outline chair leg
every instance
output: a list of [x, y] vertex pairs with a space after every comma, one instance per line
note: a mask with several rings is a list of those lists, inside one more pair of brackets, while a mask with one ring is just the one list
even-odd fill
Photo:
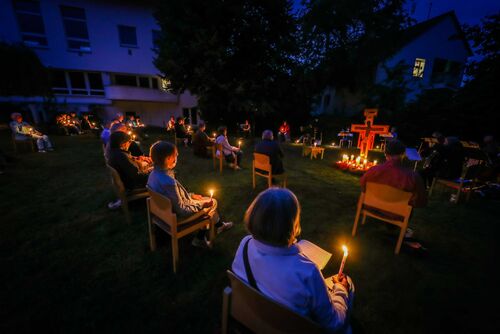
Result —
[[253, 189], [257, 188], [256, 187], [256, 178], [254, 165], [253, 163], [252, 170], [252, 175]]
[[156, 236], [154, 227], [151, 220], [149, 199], [147, 202], [148, 218], [148, 228], [150, 245], [150, 249], [151, 251], [155, 251], [157, 247]]
[[230, 311], [230, 303], [231, 295], [232, 291], [230, 287], [226, 287], [223, 292], [222, 316], [222, 334], [227, 334], [228, 332], [229, 313]]
[[273, 174], [269, 173], [268, 178], [268, 188], [271, 188], [272, 186], [272, 175]]
[[356, 234], [357, 227], [361, 212], [362, 207], [361, 206], [362, 196], [364, 195], [361, 195], [359, 200], [358, 202], [358, 206], [357, 210], [353, 227], [352, 232], [352, 236], [355, 236]]
[[287, 175], [286, 174], [282, 177], [284, 178], [283, 181], [283, 188], [286, 188], [287, 186]]
[[222, 173], [223, 168], [223, 164], [222, 155], [221, 156], [219, 159], [219, 165], [220, 173]]
[[400, 251], [404, 237], [407, 228], [408, 222], [407, 222], [401, 226], [401, 228], [397, 243], [394, 254], [398, 255]]
[[366, 216], [367, 218], [366, 214], [363, 214], [363, 216], [362, 220], [361, 225], [364, 225], [366, 221]]
[[178, 250], [178, 240], [176, 235], [172, 235], [171, 238], [172, 247], [172, 251], [173, 269], [174, 273], [176, 273], [179, 255]]

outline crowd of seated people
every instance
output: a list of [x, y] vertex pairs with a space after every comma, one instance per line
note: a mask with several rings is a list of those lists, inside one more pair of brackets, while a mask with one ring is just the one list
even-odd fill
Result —
[[19, 113], [12, 113], [11, 116], [12, 121], [10, 122], [10, 126], [13, 136], [16, 141], [20, 141], [35, 140], [37, 144], [38, 152], [40, 153], [44, 153], [48, 151], [53, 151], [53, 147], [51, 142], [48, 136], [42, 133], [32, 126], [27, 122], [23, 121], [23, 116]]
[[56, 118], [56, 123], [60, 133], [67, 135], [77, 135], [82, 134], [81, 122], [80, 121], [77, 117], [73, 117], [69, 114], [59, 114]]

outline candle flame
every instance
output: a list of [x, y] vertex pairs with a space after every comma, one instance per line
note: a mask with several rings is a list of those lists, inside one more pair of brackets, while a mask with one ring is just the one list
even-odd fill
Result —
[[209, 191], [211, 198], [213, 195], [214, 191], [215, 190], [211, 189]]
[[344, 256], [347, 256], [348, 254], [348, 249], [346, 245], [343, 245], [342, 247], [344, 254]]

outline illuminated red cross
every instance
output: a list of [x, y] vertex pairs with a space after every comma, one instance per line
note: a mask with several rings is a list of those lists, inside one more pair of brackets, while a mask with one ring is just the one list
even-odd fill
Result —
[[351, 124], [351, 132], [355, 132], [359, 133], [358, 142], [357, 146], [360, 150], [360, 157], [366, 158], [369, 150], [373, 149], [374, 140], [376, 135], [387, 134], [389, 133], [389, 125], [373, 125], [374, 119], [378, 113], [378, 109], [365, 109], [364, 113], [365, 119], [364, 124]]

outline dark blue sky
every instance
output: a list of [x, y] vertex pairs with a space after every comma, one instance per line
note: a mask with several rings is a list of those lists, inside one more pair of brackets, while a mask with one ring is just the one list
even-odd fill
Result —
[[429, 6], [431, 8], [430, 13], [430, 18], [454, 9], [461, 24], [465, 23], [471, 25], [479, 23], [484, 16], [490, 15], [500, 11], [500, 0], [409, 0], [408, 5], [410, 10], [412, 7], [412, 3], [415, 2], [415, 11], [412, 16], [420, 22], [427, 19], [429, 10]]

